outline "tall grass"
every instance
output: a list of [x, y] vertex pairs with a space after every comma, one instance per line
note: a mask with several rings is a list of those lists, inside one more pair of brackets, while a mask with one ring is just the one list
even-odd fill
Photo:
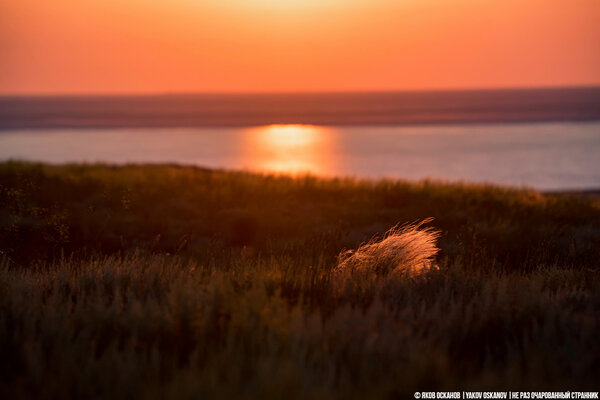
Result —
[[[542, 194], [534, 191], [477, 185], [420, 182], [299, 179], [164, 166], [53, 166], [6, 162], [0, 168], [0, 398], [25, 399], [109, 398], [114, 399], [278, 398], [377, 399], [411, 397], [416, 390], [594, 390], [600, 371], [600, 298], [598, 267], [600, 256], [600, 203], [593, 197]], [[422, 220], [432, 215], [435, 221], [398, 226], [398, 222]]]
[[105, 257], [88, 261], [65, 260], [33, 269], [0, 267], [0, 319], [0, 391], [4, 398], [176, 398], [385, 398], [411, 396], [415, 390], [459, 390], [464, 389], [533, 390], [544, 389], [571, 390], [595, 387], [600, 366], [598, 274], [592, 272], [551, 268], [525, 274], [486, 271], [449, 264], [413, 279], [356, 282], [361, 292], [335, 290], [335, 274], [330, 264], [304, 265], [286, 257], [250, 261], [237, 259], [228, 271], [171, 256]]
[[171, 166], [130, 166], [78, 165], [56, 166], [13, 162], [0, 164], [0, 250], [20, 265], [73, 253], [83, 257], [103, 254], [126, 253], [138, 248], [150, 253], [162, 252], [184, 254], [206, 262], [215, 257], [226, 264], [230, 253], [246, 247], [250, 254], [286, 253], [301, 256], [311, 253], [315, 260], [322, 256], [334, 260], [343, 248], [355, 248], [375, 235], [384, 233], [396, 224], [435, 217], [435, 227], [442, 231], [438, 244], [444, 256], [453, 259], [480, 259], [481, 264], [512, 270], [519, 270], [539, 262], [548, 265], [558, 263], [578, 268], [595, 268], [600, 257], [600, 202], [597, 197], [542, 194], [531, 190], [479, 185], [425, 181], [415, 183], [389, 180], [374, 181], [345, 179], [292, 178]]

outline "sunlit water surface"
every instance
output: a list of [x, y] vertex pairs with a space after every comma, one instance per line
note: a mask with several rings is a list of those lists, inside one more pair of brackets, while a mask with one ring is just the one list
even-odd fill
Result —
[[54, 163], [77, 162], [136, 163], [170, 163], [189, 164], [212, 168], [239, 169], [297, 174], [304, 173], [326, 176], [385, 177], [412, 179], [432, 178], [456, 181], [485, 182], [533, 187], [544, 190], [559, 190], [600, 188], [600, 122], [580, 123], [548, 123], [381, 127], [377, 126], [327, 127], [304, 125], [277, 125], [247, 128], [216, 128], [21, 130], [0, 131], [0, 159], [34, 160]]

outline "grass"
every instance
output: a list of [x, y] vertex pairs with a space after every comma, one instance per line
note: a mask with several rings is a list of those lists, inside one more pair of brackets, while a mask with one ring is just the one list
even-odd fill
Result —
[[380, 240], [374, 239], [367, 243], [362, 245], [356, 250], [348, 250], [340, 254], [338, 264], [335, 268], [340, 275], [350, 275], [356, 273], [372, 276], [385, 276], [392, 275], [411, 276], [425, 273], [432, 269], [437, 267], [434, 263], [434, 259], [439, 251], [436, 242], [440, 233], [430, 228], [422, 229], [422, 225], [432, 220], [427, 219], [419, 223], [393, 227]]
[[[542, 194], [532, 190], [439, 182], [365, 181], [349, 179], [292, 178], [171, 166], [46, 165], [12, 162], [0, 164], [0, 398], [179, 398], [404, 398], [419, 390], [593, 390], [600, 374], [600, 295], [600, 203], [596, 197]], [[412, 263], [438, 266], [419, 273], [384, 273]], [[399, 224], [414, 223], [433, 216], [427, 224], [387, 231]], [[375, 272], [355, 274], [363, 266]]]

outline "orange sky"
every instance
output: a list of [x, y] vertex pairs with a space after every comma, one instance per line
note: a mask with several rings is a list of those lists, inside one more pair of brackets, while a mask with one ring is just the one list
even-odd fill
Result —
[[600, 84], [600, 0], [187, 0], [0, 0], [0, 94], [209, 92], [349, 91], [551, 86]]

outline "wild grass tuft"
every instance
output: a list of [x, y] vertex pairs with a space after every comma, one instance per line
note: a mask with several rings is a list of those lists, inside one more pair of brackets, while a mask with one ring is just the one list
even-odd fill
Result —
[[356, 274], [373, 274], [378, 276], [399, 275], [405, 275], [414, 276], [419, 275], [437, 267], [434, 263], [435, 257], [438, 253], [437, 240], [440, 236], [440, 232], [432, 228], [423, 228], [424, 224], [431, 222], [433, 218], [429, 218], [417, 223], [398, 225], [388, 230], [382, 238], [374, 238], [366, 244], [361, 245], [358, 249], [345, 251], [339, 255], [339, 260], [336, 270], [341, 275]]

